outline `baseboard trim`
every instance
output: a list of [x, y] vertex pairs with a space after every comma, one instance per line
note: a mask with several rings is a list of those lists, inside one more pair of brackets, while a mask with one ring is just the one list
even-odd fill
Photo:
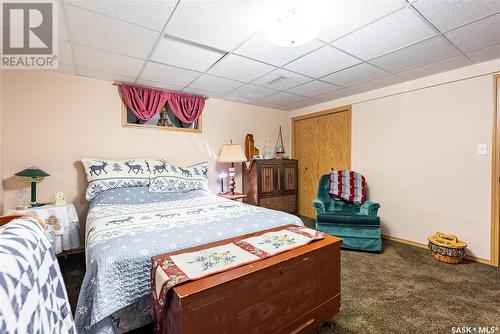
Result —
[[[418, 242], [413, 241], [388, 235], [382, 234], [382, 238], [400, 243], [409, 245], [414, 246], [419, 248], [428, 249], [427, 244], [425, 244]], [[478, 257], [467, 255], [465, 258], [471, 261], [480, 263], [488, 265], [495, 266], [490, 260], [485, 259]]]

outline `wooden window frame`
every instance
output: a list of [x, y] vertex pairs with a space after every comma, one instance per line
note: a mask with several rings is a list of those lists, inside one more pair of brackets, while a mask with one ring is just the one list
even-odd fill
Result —
[[195, 129], [191, 128], [166, 127], [150, 125], [136, 124], [132, 124], [127, 122], [127, 108], [126, 104], [122, 99], [121, 103], [122, 107], [122, 117], [121, 115], [122, 120], [121, 124], [123, 128], [132, 128], [149, 130], [172, 131], [181, 132], [198, 133], [202, 133], [202, 124], [203, 124], [202, 120], [203, 116], [201, 114], [198, 119], [198, 128]]

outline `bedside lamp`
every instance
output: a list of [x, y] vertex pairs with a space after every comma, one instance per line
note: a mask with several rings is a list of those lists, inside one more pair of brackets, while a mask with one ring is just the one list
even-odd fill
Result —
[[31, 206], [34, 207], [45, 205], [42, 203], [37, 203], [36, 200], [36, 183], [40, 181], [44, 177], [50, 176], [49, 174], [42, 170], [36, 167], [32, 167], [25, 169], [14, 174], [17, 176], [24, 177], [29, 177], [31, 180]]
[[222, 147], [218, 158], [218, 162], [223, 163], [231, 163], [231, 167], [229, 169], [229, 193], [234, 195], [235, 183], [235, 178], [234, 180], [235, 173], [234, 162], [241, 162], [248, 161], [240, 145], [230, 143], [232, 144], [226, 144]]

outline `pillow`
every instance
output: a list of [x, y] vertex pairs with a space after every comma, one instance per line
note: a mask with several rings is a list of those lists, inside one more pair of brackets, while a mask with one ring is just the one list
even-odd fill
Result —
[[126, 187], [149, 186], [149, 169], [145, 159], [113, 160], [107, 160], [83, 158], [81, 160], [84, 166], [87, 175], [88, 185], [86, 193], [86, 199], [90, 201], [94, 197], [105, 190]]
[[208, 191], [208, 181], [207, 176], [208, 166], [208, 162], [203, 162], [189, 167], [183, 168], [170, 165], [163, 159], [147, 160], [150, 168], [150, 180], [149, 191], [153, 193], [166, 193], [187, 192], [193, 190], [203, 190]]

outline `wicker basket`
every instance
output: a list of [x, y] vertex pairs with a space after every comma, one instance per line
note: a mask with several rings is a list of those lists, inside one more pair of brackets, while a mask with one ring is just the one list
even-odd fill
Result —
[[456, 257], [450, 256], [442, 255], [436, 252], [433, 252], [431, 253], [432, 257], [441, 262], [452, 264], [458, 264], [462, 262], [463, 257], [459, 257], [455, 256]]
[[457, 264], [461, 262], [463, 258], [466, 254], [466, 243], [462, 241], [458, 240], [456, 236], [452, 234], [446, 234], [438, 231], [435, 235], [429, 237], [428, 240], [429, 240], [428, 247], [431, 251], [432, 257], [441, 262], [452, 264]]

